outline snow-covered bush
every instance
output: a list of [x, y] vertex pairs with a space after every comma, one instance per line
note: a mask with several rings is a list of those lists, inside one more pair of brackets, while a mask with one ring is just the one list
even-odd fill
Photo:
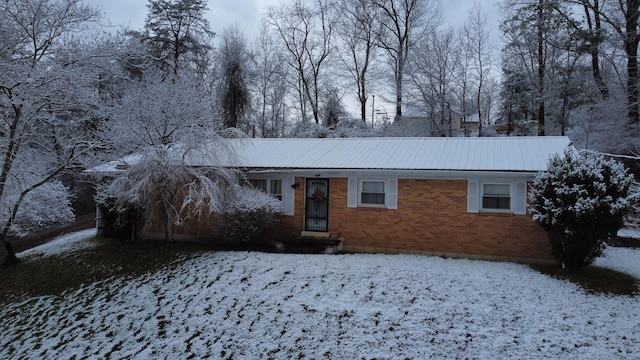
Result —
[[299, 121], [291, 130], [289, 136], [296, 138], [328, 138], [331, 131], [323, 125], [317, 124], [313, 122], [306, 121]]
[[566, 267], [575, 268], [591, 264], [602, 252], [605, 242], [623, 226], [624, 217], [631, 207], [634, 199], [629, 190], [634, 180], [627, 172], [623, 165], [614, 160], [607, 160], [603, 156], [591, 153], [582, 154], [566, 151], [564, 156], [555, 156], [550, 160], [547, 170], [538, 174], [533, 183], [533, 188], [529, 195], [530, 207], [534, 220], [546, 230], [551, 241], [553, 253]]
[[253, 240], [269, 225], [277, 220], [277, 214], [283, 212], [284, 208], [282, 202], [271, 195], [254, 188], [243, 187], [237, 191], [235, 198], [228, 200], [227, 205], [223, 211], [221, 225], [221, 235], [226, 240], [232, 241], [249, 242]]

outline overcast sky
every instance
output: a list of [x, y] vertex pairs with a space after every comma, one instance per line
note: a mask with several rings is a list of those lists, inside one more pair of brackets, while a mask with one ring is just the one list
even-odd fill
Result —
[[[227, 27], [237, 24], [249, 39], [254, 38], [259, 30], [261, 16], [269, 6], [280, 4], [287, 0], [208, 0], [209, 10], [207, 17], [213, 31], [219, 34]], [[147, 0], [85, 0], [90, 4], [100, 8], [104, 14], [104, 21], [116, 26], [123, 26], [133, 29], [142, 29], [147, 12]], [[466, 20], [469, 10], [473, 4], [473, 0], [443, 0], [443, 20], [445, 24], [460, 25]], [[483, 11], [487, 13], [489, 24], [493, 32], [492, 38], [497, 42], [498, 24], [499, 18], [494, 4], [497, 0], [477, 0], [482, 6]]]

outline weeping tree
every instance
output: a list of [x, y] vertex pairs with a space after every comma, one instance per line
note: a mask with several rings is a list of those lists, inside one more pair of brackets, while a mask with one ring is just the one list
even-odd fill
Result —
[[530, 208], [534, 220], [546, 230], [552, 245], [553, 254], [566, 268], [575, 269], [590, 264], [602, 253], [604, 242], [610, 239], [623, 225], [625, 215], [630, 209], [635, 197], [629, 193], [634, 178], [629, 175], [623, 165], [613, 160], [607, 160], [603, 156], [591, 153], [577, 154], [567, 150], [563, 156], [555, 156], [550, 160], [547, 170], [538, 174], [533, 183], [533, 189], [529, 194]]
[[134, 214], [143, 221], [143, 229], [147, 231], [161, 228], [166, 242], [174, 241], [174, 228], [189, 220], [197, 220], [221, 211], [226, 198], [233, 197], [237, 189], [236, 172], [230, 168], [211, 166], [191, 166], [190, 159], [207, 159], [210, 152], [231, 151], [222, 139], [212, 141], [201, 147], [195, 148], [180, 145], [175, 147], [161, 146], [152, 147], [134, 157], [128, 168], [98, 192], [97, 203], [116, 216], [116, 224], [125, 224], [131, 220], [126, 217]]
[[113, 158], [129, 160], [122, 164], [127, 169], [115, 169], [116, 178], [101, 189], [97, 201], [104, 208], [116, 216], [116, 223], [126, 224], [128, 215], [138, 215], [146, 229], [163, 229], [165, 241], [173, 240], [173, 229], [188, 220], [203, 217], [220, 210], [226, 196], [232, 196], [237, 182], [235, 170], [215, 165], [233, 159], [235, 152], [226, 138], [236, 133], [220, 130], [220, 117], [217, 110], [209, 100], [211, 96], [203, 79], [192, 74], [166, 74], [161, 71], [147, 70], [140, 81], [130, 81], [122, 96], [109, 107], [103, 107], [103, 117], [109, 120], [102, 124], [101, 135], [110, 146]]

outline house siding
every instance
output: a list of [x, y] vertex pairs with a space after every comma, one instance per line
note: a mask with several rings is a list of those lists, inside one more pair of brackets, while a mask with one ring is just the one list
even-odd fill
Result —
[[[348, 178], [331, 178], [330, 183], [329, 208], [329, 232], [337, 232], [344, 242], [344, 250], [371, 252], [404, 253], [421, 253], [425, 254], [525, 261], [536, 259], [553, 260], [550, 243], [544, 230], [534, 222], [530, 215], [517, 215], [509, 213], [467, 213], [467, 180], [412, 180], [400, 179], [398, 185], [398, 210], [365, 207], [347, 208]], [[302, 230], [304, 211], [304, 191], [302, 185], [296, 192], [295, 216], [285, 217], [275, 226], [281, 230], [269, 234], [281, 236], [284, 229], [291, 235]], [[304, 178], [296, 178], [296, 182], [304, 184]]]

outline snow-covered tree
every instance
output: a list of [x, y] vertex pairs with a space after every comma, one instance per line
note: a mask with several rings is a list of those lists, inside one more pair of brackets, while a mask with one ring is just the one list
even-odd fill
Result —
[[147, 17], [145, 23], [145, 28], [148, 33], [148, 43], [152, 52], [161, 63], [162, 67], [177, 74], [181, 68], [188, 68], [193, 71], [203, 73], [208, 65], [208, 54], [211, 49], [209, 42], [214, 35], [205, 16], [207, 9], [207, 0], [149, 0]]
[[135, 154], [139, 157], [127, 170], [104, 188], [98, 198], [100, 205], [117, 215], [139, 214], [146, 228], [158, 226], [164, 230], [167, 242], [173, 240], [173, 228], [189, 219], [207, 216], [221, 209], [226, 195], [232, 195], [237, 183], [235, 170], [209, 165], [218, 163], [218, 157], [227, 158], [234, 156], [234, 152], [223, 138], [237, 135], [232, 131], [221, 132], [221, 111], [214, 108], [208, 86], [201, 77], [191, 74], [184, 74], [180, 71], [176, 74], [150, 69], [143, 72], [141, 81], [129, 81], [122, 94], [111, 106], [103, 108], [104, 119], [102, 137], [112, 150], [112, 157], [120, 157]]
[[551, 241], [553, 253], [564, 266], [572, 269], [591, 264], [602, 252], [605, 241], [616, 234], [617, 230], [623, 226], [624, 216], [630, 209], [635, 197], [629, 193], [634, 179], [627, 172], [623, 165], [614, 160], [605, 159], [602, 155], [592, 153], [578, 154], [567, 150], [563, 156], [556, 155], [549, 162], [548, 169], [538, 174], [534, 180], [532, 190], [529, 195], [530, 209], [534, 220], [546, 230]]
[[[180, 145], [170, 147], [161, 145], [146, 149], [126, 171], [99, 191], [97, 198], [99, 204], [118, 217], [138, 214], [147, 230], [158, 227], [164, 231], [164, 241], [173, 241], [173, 229], [191, 219], [200, 219], [222, 210], [225, 202], [232, 198], [237, 188], [237, 176], [234, 169], [206, 165], [194, 166], [187, 161], [196, 159], [204, 164], [211, 163], [218, 156], [224, 157], [233, 156], [233, 149], [226, 144], [224, 139], [217, 137], [195, 147]], [[119, 218], [117, 223], [125, 224], [133, 219]]]
[[250, 63], [246, 39], [240, 30], [236, 27], [225, 29], [222, 35], [221, 42], [218, 53], [218, 64], [220, 68], [220, 82], [219, 99], [224, 116], [224, 123], [226, 128], [235, 127], [240, 128], [240, 122], [250, 106], [250, 93], [248, 88], [249, 76], [249, 71], [248, 67]]
[[96, 94], [97, 72], [92, 72], [89, 63], [92, 57], [75, 45], [79, 42], [72, 35], [83, 30], [88, 22], [96, 20], [99, 14], [95, 9], [82, 5], [80, 0], [7, 0], [0, 2], [0, 103], [0, 255], [6, 256], [5, 262], [16, 261], [15, 255], [6, 238], [10, 232], [23, 233], [34, 225], [63, 220], [71, 220], [74, 214], [70, 213], [67, 189], [55, 180], [65, 172], [80, 167], [84, 156], [97, 145], [85, 136], [98, 98]]
[[187, 140], [192, 143], [202, 142], [210, 132], [221, 128], [220, 111], [214, 108], [208, 88], [200, 77], [188, 74], [166, 75], [161, 71], [147, 70], [141, 81], [128, 81], [124, 87], [122, 96], [114, 102], [112, 106], [104, 106], [101, 110], [105, 119], [102, 130], [102, 135], [106, 143], [110, 144], [115, 156], [123, 156], [135, 152], [142, 151], [150, 147], [171, 146]]

